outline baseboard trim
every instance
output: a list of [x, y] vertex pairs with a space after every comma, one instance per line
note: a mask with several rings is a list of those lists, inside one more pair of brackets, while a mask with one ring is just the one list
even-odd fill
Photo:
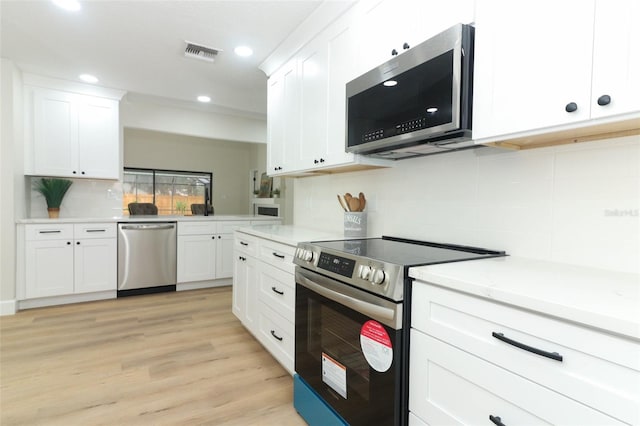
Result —
[[18, 310], [68, 304], [101, 300], [110, 299], [115, 299], [117, 295], [115, 290], [112, 291], [106, 291], [90, 293], [85, 293], [72, 295], [56, 296], [42, 298], [22, 300], [18, 302]]
[[219, 287], [228, 286], [232, 285], [232, 278], [222, 278], [224, 279], [202, 281], [196, 282], [182, 283], [178, 283], [176, 287], [177, 292], [178, 291], [193, 290], [198, 289]]
[[0, 316], [10, 315], [14, 315], [17, 311], [17, 301], [15, 300], [9, 300], [5, 301], [0, 301]]

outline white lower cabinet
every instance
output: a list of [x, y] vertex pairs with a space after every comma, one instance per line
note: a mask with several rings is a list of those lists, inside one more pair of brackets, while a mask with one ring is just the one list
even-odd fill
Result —
[[234, 268], [233, 235], [234, 229], [250, 223], [239, 221], [223, 221], [219, 222], [209, 221], [195, 221], [191, 222], [178, 222], [177, 251], [177, 283], [183, 283], [205, 281], [228, 278], [232, 277]]
[[412, 294], [412, 320], [410, 352], [410, 382], [409, 407], [414, 416], [427, 424], [488, 424], [490, 417], [504, 424], [564, 424], [591, 425], [638, 424], [640, 400], [640, 344], [627, 339], [509, 306], [424, 283], [414, 282]]
[[24, 259], [25, 285], [21, 299], [31, 299], [104, 291], [115, 291], [117, 275], [117, 252], [116, 225], [111, 223], [97, 223], [91, 224], [37, 225], [26, 225], [24, 230], [25, 240], [25, 254]]
[[295, 280], [293, 270], [292, 256], [295, 250], [293, 246], [236, 232], [234, 246], [233, 312], [243, 324], [283, 366], [292, 375], [294, 370]]

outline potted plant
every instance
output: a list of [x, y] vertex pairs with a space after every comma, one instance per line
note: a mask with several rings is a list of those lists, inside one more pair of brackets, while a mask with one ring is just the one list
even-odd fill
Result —
[[184, 215], [187, 207], [187, 203], [184, 201], [176, 201], [176, 210], [177, 210], [179, 214]]
[[273, 189], [272, 194], [273, 198], [279, 198], [280, 194], [280, 190], [277, 188], [275, 189]]
[[65, 195], [72, 183], [72, 181], [66, 179], [48, 178], [42, 178], [34, 183], [34, 189], [39, 193], [43, 195], [46, 201], [48, 209], [49, 218], [58, 218], [61, 203]]

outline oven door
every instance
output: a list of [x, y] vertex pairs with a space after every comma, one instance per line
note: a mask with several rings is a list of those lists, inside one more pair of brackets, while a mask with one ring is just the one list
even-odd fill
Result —
[[296, 266], [295, 368], [298, 375], [329, 405], [351, 425], [398, 425], [401, 419], [402, 393], [401, 379], [402, 315], [402, 303], [395, 303], [370, 294], [335, 280]]

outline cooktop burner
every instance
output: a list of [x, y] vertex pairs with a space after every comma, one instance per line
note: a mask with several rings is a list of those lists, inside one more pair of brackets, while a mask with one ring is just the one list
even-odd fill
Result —
[[320, 273], [373, 293], [395, 301], [402, 301], [404, 284], [408, 267], [461, 261], [501, 256], [505, 256], [505, 252], [474, 247], [428, 242], [384, 236], [380, 238], [322, 241], [299, 244], [294, 259], [296, 265], [315, 272]]

